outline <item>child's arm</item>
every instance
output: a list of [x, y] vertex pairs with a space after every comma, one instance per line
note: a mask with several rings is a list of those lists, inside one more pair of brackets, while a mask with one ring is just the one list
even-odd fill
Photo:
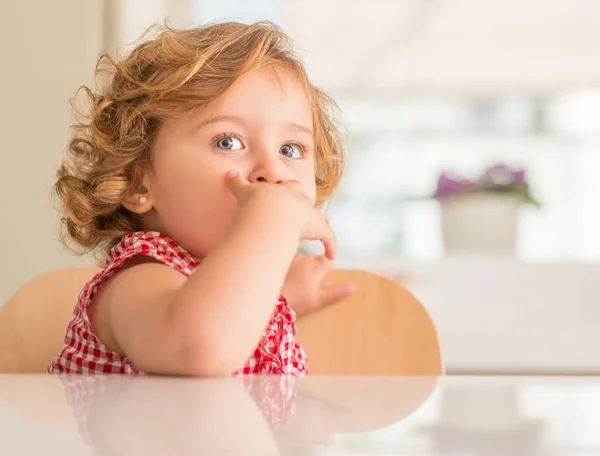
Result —
[[154, 263], [135, 264], [119, 273], [100, 290], [92, 305], [91, 316], [95, 331], [108, 347], [128, 357], [142, 371], [153, 373], [212, 376], [227, 375], [240, 368], [255, 348], [267, 324], [300, 239], [315, 239], [324, 241], [329, 256], [333, 257], [334, 245], [333, 234], [321, 215], [305, 197], [283, 185], [267, 184], [249, 184], [237, 176], [230, 185], [242, 207], [223, 243], [204, 259], [193, 274], [187, 279], [170, 267]]

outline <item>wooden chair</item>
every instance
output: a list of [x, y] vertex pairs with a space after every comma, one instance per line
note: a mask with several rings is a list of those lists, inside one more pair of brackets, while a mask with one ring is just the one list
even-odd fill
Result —
[[51, 359], [61, 350], [67, 326], [70, 320], [79, 294], [85, 283], [91, 279], [100, 269], [92, 267], [82, 267], [80, 268], [69, 268], [52, 271], [35, 278], [18, 290], [0, 310], [0, 373], [43, 373]]
[[[328, 282], [349, 282], [357, 285], [357, 291], [349, 298], [337, 304], [305, 316], [298, 321], [298, 336], [310, 358], [308, 367], [311, 374], [440, 375], [443, 371], [438, 340], [435, 328], [423, 306], [398, 283], [366, 271], [336, 270], [327, 277]], [[100, 269], [88, 267], [56, 270], [34, 279], [18, 291], [0, 310], [0, 373], [43, 373], [50, 361], [61, 349], [66, 329], [81, 289]]]
[[358, 270], [333, 270], [325, 280], [330, 283], [353, 283], [357, 288], [356, 292], [344, 301], [304, 316], [298, 320], [298, 338], [309, 357], [308, 370], [310, 374], [343, 375], [415, 375], [436, 376], [444, 373], [436, 329], [423, 305], [397, 282], [378, 275]]

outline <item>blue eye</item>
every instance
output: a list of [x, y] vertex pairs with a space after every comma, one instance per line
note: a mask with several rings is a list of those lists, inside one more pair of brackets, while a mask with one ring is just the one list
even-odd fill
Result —
[[300, 147], [296, 145], [292, 144], [284, 144], [280, 149], [280, 154], [284, 156], [289, 158], [298, 159], [302, 158], [302, 151]]
[[223, 136], [217, 140], [215, 144], [217, 148], [225, 150], [242, 150], [243, 146], [240, 140], [232, 136]]

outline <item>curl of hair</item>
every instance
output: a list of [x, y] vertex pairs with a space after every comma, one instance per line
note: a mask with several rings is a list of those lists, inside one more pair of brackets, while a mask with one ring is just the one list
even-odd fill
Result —
[[[122, 206], [125, 199], [140, 189], [144, 171], [150, 166], [150, 149], [163, 120], [170, 116], [200, 109], [226, 91], [241, 75], [258, 68], [276, 66], [291, 70], [303, 87], [312, 106], [316, 155], [317, 206], [323, 204], [336, 188], [341, 178], [344, 160], [342, 143], [334, 117], [337, 107], [329, 97], [310, 83], [302, 64], [292, 51], [289, 38], [276, 26], [267, 22], [247, 24], [227, 22], [178, 31], [167, 26], [152, 26], [147, 33], [156, 32], [156, 36], [138, 45], [125, 57], [118, 59], [105, 54], [100, 56], [96, 69], [96, 76], [108, 76], [108, 82], [95, 90], [85, 87], [80, 88], [72, 102], [76, 119], [64, 162], [58, 171], [55, 192], [62, 206], [62, 219], [66, 243], [84, 251], [107, 251], [128, 233], [142, 229], [141, 217]], [[76, 108], [82, 94], [88, 107], [83, 110]]]

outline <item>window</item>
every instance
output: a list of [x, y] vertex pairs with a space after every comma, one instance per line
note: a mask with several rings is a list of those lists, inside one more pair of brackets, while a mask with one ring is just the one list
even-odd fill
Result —
[[411, 201], [411, 197], [432, 194], [439, 171], [448, 170], [474, 177], [486, 166], [500, 161], [527, 168], [535, 196], [542, 202], [542, 208], [524, 208], [520, 222], [518, 253], [523, 258], [539, 260], [561, 259], [580, 260], [600, 259], [600, 211], [596, 210], [596, 200], [600, 187], [597, 177], [600, 169], [600, 124], [596, 132], [592, 119], [599, 119], [600, 92], [567, 94], [545, 99], [534, 99], [505, 97], [483, 103], [475, 99], [405, 99], [377, 106], [372, 103], [350, 102], [345, 105], [353, 140], [349, 144], [351, 156], [348, 172], [337, 201], [332, 204], [332, 217], [345, 252], [350, 255], [396, 253], [419, 259], [433, 259], [442, 255], [438, 207], [435, 201]]
[[[341, 258], [402, 256], [419, 260], [435, 260], [443, 255], [440, 224], [440, 210], [436, 202], [429, 200], [414, 201], [414, 197], [430, 194], [442, 169], [469, 175], [479, 174], [485, 166], [499, 162], [526, 167], [534, 194], [543, 203], [540, 209], [524, 208], [519, 222], [518, 257], [530, 260], [600, 261], [600, 159], [600, 91], [589, 84], [574, 91], [550, 89], [561, 85], [552, 79], [547, 65], [557, 65], [552, 53], [559, 55], [565, 50], [542, 40], [535, 44], [532, 31], [525, 47], [520, 46], [517, 34], [503, 44], [514, 46], [510, 49], [474, 47], [474, 52], [496, 52], [489, 61], [501, 64], [475, 85], [475, 77], [484, 74], [484, 63], [472, 62], [476, 71], [463, 73], [463, 85], [481, 90], [437, 90], [433, 76], [410, 82], [412, 64], [419, 64], [430, 55], [416, 51], [446, 33], [454, 38], [454, 29], [463, 30], [458, 12], [432, 2], [350, 1], [344, 9], [337, 2], [284, 0], [196, 0], [193, 18], [198, 23], [227, 19], [249, 22], [266, 19], [275, 21], [294, 37], [313, 79], [337, 100], [343, 111], [348, 133], [349, 168], [341, 187], [329, 208], [329, 216], [338, 235]], [[562, 44], [578, 50], [565, 71], [571, 78], [588, 68], [595, 68], [593, 55], [574, 41]], [[522, 16], [523, 24], [531, 22], [531, 27], [562, 26], [559, 5], [547, 7], [548, 20]], [[486, 35], [486, 28], [506, 27], [496, 13], [481, 17], [492, 25], [474, 24], [472, 32], [494, 41], [496, 29]], [[535, 74], [536, 65], [509, 66], [510, 55], [523, 60], [521, 48], [544, 60], [542, 74]], [[447, 78], [459, 87], [461, 81], [455, 65], [465, 64], [466, 59], [442, 55], [440, 62], [447, 64]], [[499, 81], [507, 81], [520, 89], [489, 90]], [[469, 44], [466, 33], [455, 40], [461, 50]], [[581, 34], [568, 35], [584, 37], [588, 22], [583, 21]], [[569, 17], [582, 13], [572, 4]], [[400, 57], [397, 49], [407, 50]]]

